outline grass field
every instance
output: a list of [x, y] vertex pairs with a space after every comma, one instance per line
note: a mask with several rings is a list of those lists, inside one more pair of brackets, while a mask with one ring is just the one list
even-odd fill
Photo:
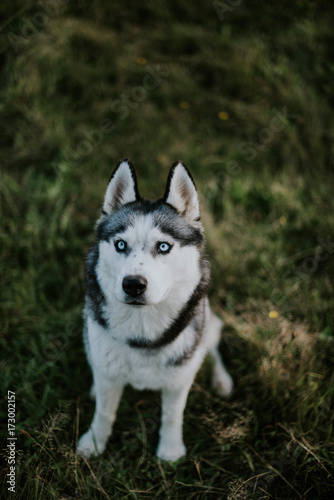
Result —
[[[334, 117], [333, 8], [328, 1], [261, 1], [191, 2], [186, 0], [154, 2], [47, 0], [2, 2], [1, 75], [1, 359], [1, 424], [4, 435], [1, 498], [20, 499], [297, 499], [331, 499], [334, 489], [333, 401], [334, 323], [334, 202], [333, 143]], [[210, 295], [214, 310], [225, 320], [221, 349], [237, 390], [229, 401], [223, 401], [210, 392], [210, 361], [206, 360], [190, 392], [185, 415], [184, 432], [188, 455], [176, 464], [161, 462], [155, 457], [160, 416], [160, 394], [126, 389], [109, 445], [103, 456], [86, 462], [75, 455], [75, 442], [91, 421], [95, 404], [88, 398], [91, 379], [82, 344], [82, 309], [85, 290], [83, 272], [85, 255], [93, 240], [93, 230], [110, 173], [122, 157], [130, 157], [137, 169], [140, 192], [151, 199], [163, 194], [167, 174], [173, 162], [179, 158], [190, 168], [198, 185], [213, 274]], [[15, 493], [8, 491], [7, 391], [16, 393]]]

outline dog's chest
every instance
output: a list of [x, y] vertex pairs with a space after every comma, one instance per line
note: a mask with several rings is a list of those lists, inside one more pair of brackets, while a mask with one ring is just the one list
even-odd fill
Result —
[[[201, 355], [199, 351], [194, 359], [188, 360], [186, 364], [181, 366], [175, 366], [171, 361], [180, 358], [191, 342], [194, 333], [190, 327], [183, 331], [175, 343], [162, 349], [145, 349], [130, 347], [127, 342], [130, 330], [125, 327], [126, 322], [116, 328], [105, 329], [90, 327], [89, 340], [92, 362], [102, 372], [104, 376], [112, 382], [119, 385], [129, 384], [138, 390], [147, 389], [158, 390], [167, 385], [173, 385], [173, 380], [178, 381], [180, 376], [187, 377], [187, 371], [192, 372], [193, 368], [199, 364]], [[133, 327], [133, 321], [130, 335], [136, 331]], [[141, 331], [141, 336], [145, 333]]]
[[148, 353], [147, 351], [135, 349], [117, 340], [111, 338], [105, 339], [101, 342], [95, 342], [92, 353], [94, 362], [97, 362], [107, 378], [113, 383], [121, 385], [129, 384], [138, 389], [148, 389], [159, 390], [166, 382], [166, 377], [172, 377], [173, 373], [167, 366], [167, 359], [165, 355], [160, 353]]

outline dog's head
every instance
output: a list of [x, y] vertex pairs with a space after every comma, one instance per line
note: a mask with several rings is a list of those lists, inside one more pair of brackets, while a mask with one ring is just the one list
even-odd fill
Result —
[[170, 171], [164, 197], [154, 202], [143, 199], [139, 195], [135, 171], [130, 161], [126, 159], [119, 163], [111, 177], [106, 193], [101, 217], [96, 226], [97, 237], [100, 242], [99, 276], [109, 297], [131, 306], [142, 306], [160, 303], [172, 294], [175, 301], [186, 301], [201, 279], [201, 260], [203, 252], [204, 238], [200, 220], [199, 203], [195, 184], [183, 162], [175, 162]]

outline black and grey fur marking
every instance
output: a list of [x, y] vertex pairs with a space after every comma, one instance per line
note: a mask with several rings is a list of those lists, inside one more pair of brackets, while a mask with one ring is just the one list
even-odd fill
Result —
[[186, 245], [200, 245], [204, 242], [204, 237], [200, 228], [195, 227], [187, 222], [173, 207], [165, 203], [164, 199], [160, 199], [156, 201], [152, 201], [142, 198], [137, 201], [128, 204], [124, 206], [110, 216], [107, 214], [103, 214], [97, 223], [96, 228], [96, 236], [99, 241], [108, 241], [116, 235], [126, 231], [129, 226], [133, 226], [138, 215], [151, 215], [153, 220], [153, 225], [159, 228], [162, 232], [170, 235], [183, 246]]
[[107, 327], [107, 322], [104, 316], [103, 310], [103, 306], [106, 302], [106, 300], [99, 283], [97, 278], [96, 269], [99, 257], [99, 247], [98, 242], [95, 242], [87, 255], [85, 271], [85, 276], [87, 293], [86, 298], [86, 310], [89, 309], [93, 312], [93, 317], [99, 324], [105, 328]]
[[132, 225], [131, 220], [124, 221], [118, 210], [112, 217], [105, 215], [107, 216], [102, 216], [98, 223], [96, 227], [96, 235], [98, 241], [110, 241], [110, 239], [119, 234], [121, 234], [126, 231], [127, 227], [130, 225]]
[[167, 366], [174, 367], [180, 366], [187, 362], [187, 361], [191, 359], [202, 339], [204, 331], [205, 317], [205, 299], [202, 299], [201, 303], [199, 304], [198, 309], [195, 315], [190, 322], [194, 328], [195, 334], [194, 339], [192, 345], [176, 358], [170, 358], [167, 362]]

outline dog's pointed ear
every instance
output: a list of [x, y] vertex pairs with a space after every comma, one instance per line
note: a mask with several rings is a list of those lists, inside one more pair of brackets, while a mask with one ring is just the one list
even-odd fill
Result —
[[190, 173], [184, 164], [178, 161], [174, 163], [171, 168], [167, 182], [166, 193], [165, 191], [164, 201], [172, 206], [181, 214], [191, 221], [199, 221], [200, 219], [199, 202], [195, 184]]
[[118, 165], [112, 175], [109, 182], [106, 193], [102, 212], [109, 215], [123, 206], [129, 203], [137, 201], [140, 197], [138, 192], [136, 174], [132, 163], [127, 159], [123, 159]]

